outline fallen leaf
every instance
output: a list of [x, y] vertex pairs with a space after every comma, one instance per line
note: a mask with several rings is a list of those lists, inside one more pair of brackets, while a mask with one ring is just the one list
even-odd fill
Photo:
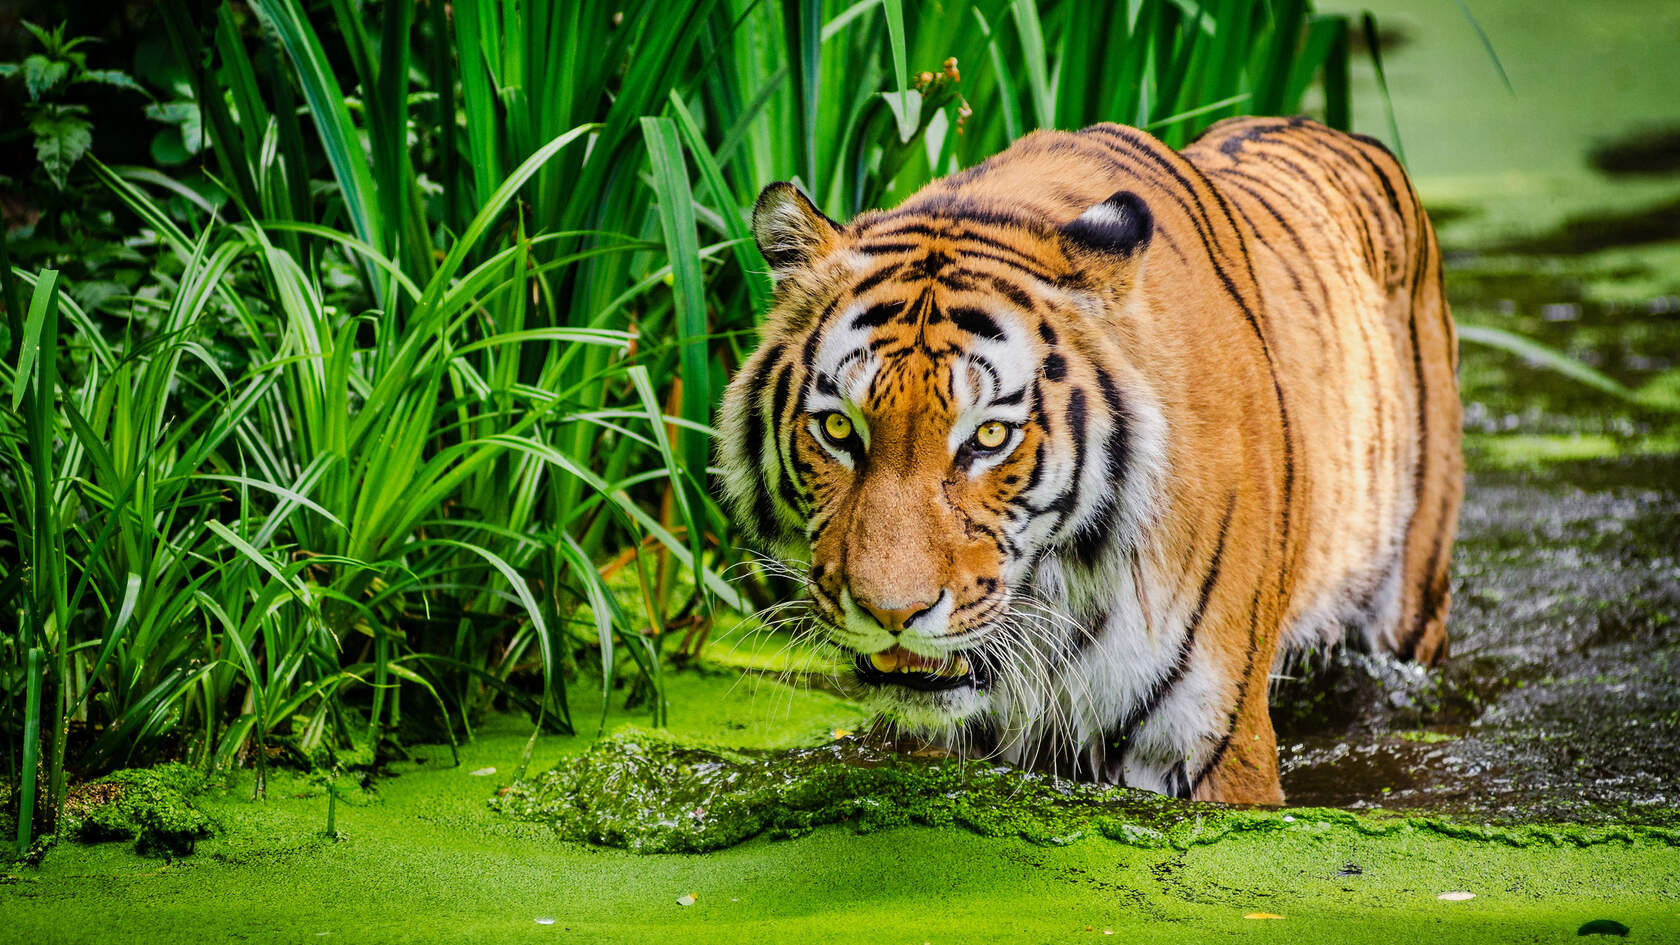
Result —
[[1249, 913], [1244, 915], [1244, 919], [1283, 919], [1284, 917], [1277, 914], [1262, 912]]

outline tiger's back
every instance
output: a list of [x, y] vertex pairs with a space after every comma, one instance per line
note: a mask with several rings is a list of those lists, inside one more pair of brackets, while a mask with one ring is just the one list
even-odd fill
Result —
[[[996, 524], [954, 503], [956, 517], [999, 531], [1027, 563], [988, 580], [1012, 582], [1016, 607], [1052, 607], [1067, 636], [1034, 629], [1035, 644], [1009, 650], [1033, 669], [991, 684], [988, 703], [945, 732], [944, 741], [980, 741], [1013, 760], [1185, 796], [1264, 803], [1282, 800], [1266, 697], [1273, 664], [1290, 649], [1349, 641], [1430, 662], [1446, 652], [1447, 567], [1462, 487], [1454, 330], [1441, 293], [1440, 260], [1432, 231], [1400, 166], [1381, 146], [1298, 119], [1237, 119], [1218, 124], [1179, 154], [1137, 130], [1104, 124], [1077, 133], [1037, 132], [983, 164], [930, 185], [891, 212], [864, 214], [836, 233], [815, 278], [796, 276], [790, 296], [840, 293], [827, 307], [864, 306], [843, 287], [897, 285], [923, 299], [919, 322], [903, 322], [923, 340], [942, 308], [973, 312], [990, 295], [1008, 300], [1009, 316], [988, 322], [1029, 324], [1011, 346], [1039, 364], [1020, 443], [1037, 442], [1024, 487], [1003, 477], [993, 496]], [[875, 547], [863, 522], [839, 539], [820, 510], [808, 530], [817, 577]], [[857, 418], [867, 424], [918, 392], [869, 380], [857, 388]], [[765, 347], [808, 352], [802, 369], [820, 387], [825, 370], [814, 341], [827, 330], [821, 317]], [[892, 527], [901, 536], [924, 522], [913, 510]], [[764, 395], [747, 378], [730, 391], [733, 399]], [[796, 420], [786, 396], [770, 412]], [[863, 475], [833, 493], [864, 489]], [[869, 351], [887, 345], [879, 326]], [[939, 726], [905, 713], [922, 730]]]
[[1299, 441], [1306, 467], [1329, 472], [1308, 480], [1301, 571], [1286, 622], [1289, 646], [1337, 643], [1344, 628], [1358, 629], [1366, 646], [1432, 664], [1446, 655], [1447, 567], [1462, 493], [1461, 416], [1456, 377], [1457, 340], [1442, 289], [1441, 257], [1431, 226], [1400, 165], [1382, 145], [1301, 120], [1245, 119], [1220, 123], [1183, 152], [1220, 190], [1248, 233], [1249, 256], [1274, 329], [1284, 395], [1314, 432]]

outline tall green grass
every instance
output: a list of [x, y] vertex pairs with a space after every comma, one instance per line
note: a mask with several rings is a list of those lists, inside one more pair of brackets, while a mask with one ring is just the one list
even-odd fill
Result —
[[981, 159], [1033, 128], [1116, 120], [1145, 126], [1175, 144], [1229, 113], [1298, 111], [1312, 94], [1330, 122], [1347, 123], [1347, 22], [1313, 14], [1304, 0], [913, 4], [885, 0], [701, 0], [695, 3], [475, 0], [423, 4], [272, 0], [208, 8], [163, 0], [156, 10], [191, 81], [209, 141], [206, 189], [153, 169], [89, 164], [82, 186], [103, 188], [123, 206], [154, 268], [121, 320], [84, 313], [51, 273], [0, 268], [8, 331], [0, 373], [1, 611], [20, 628], [0, 642], [0, 724], [8, 736], [4, 775], [21, 783], [20, 849], [61, 810], [68, 776], [169, 754], [209, 765], [370, 761], [404, 731], [456, 740], [493, 704], [527, 712], [537, 725], [574, 726], [566, 688], [586, 678], [663, 719], [662, 666], [677, 651], [695, 648], [715, 607], [751, 608], [779, 591], [745, 561], [708, 487], [712, 408], [771, 300], [767, 271], [747, 233], [747, 209], [763, 184], [794, 176], [834, 216], [894, 201], [934, 177]]

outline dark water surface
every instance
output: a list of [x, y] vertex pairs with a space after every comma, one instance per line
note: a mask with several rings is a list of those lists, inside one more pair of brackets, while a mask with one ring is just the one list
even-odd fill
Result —
[[[1434, 671], [1348, 652], [1311, 660], [1275, 683], [1273, 698], [1286, 791], [1292, 804], [1437, 810], [1493, 819], [1675, 824], [1680, 806], [1680, 457], [1675, 447], [1676, 414], [1633, 406], [1501, 352], [1466, 344], [1462, 355], [1469, 484], [1454, 561], [1450, 656]], [[1496, 253], [1450, 253], [1449, 290], [1460, 323], [1493, 325], [1543, 341], [1635, 389], [1672, 382], [1680, 359], [1680, 302], [1671, 293], [1612, 304], [1596, 300], [1595, 285], [1626, 278], [1652, 279], [1651, 272], [1603, 271], [1552, 256], [1514, 255], [1503, 245]], [[1591, 236], [1594, 250], [1614, 228], [1576, 222], [1564, 229]], [[1567, 233], [1533, 241], [1556, 253]]]

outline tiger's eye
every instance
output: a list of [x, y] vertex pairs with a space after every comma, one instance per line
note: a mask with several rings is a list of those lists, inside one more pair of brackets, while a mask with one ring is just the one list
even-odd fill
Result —
[[851, 435], [853, 428], [852, 421], [842, 413], [836, 412], [828, 412], [823, 419], [823, 430], [828, 437], [837, 442], [843, 441]]
[[974, 437], [975, 441], [980, 447], [990, 450], [999, 448], [1006, 442], [1009, 432], [1008, 425], [998, 421], [991, 421], [981, 425], [976, 431]]

